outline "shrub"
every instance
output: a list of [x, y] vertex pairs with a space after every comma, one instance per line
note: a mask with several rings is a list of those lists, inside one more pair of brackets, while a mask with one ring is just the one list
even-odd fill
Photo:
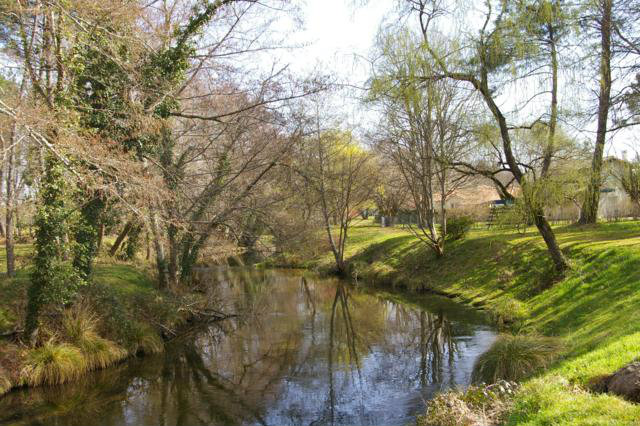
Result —
[[84, 308], [81, 307], [65, 312], [62, 323], [65, 332], [70, 341], [76, 345], [81, 351], [85, 357], [88, 369], [104, 368], [123, 359], [128, 355], [126, 350], [122, 348], [113, 342], [99, 336], [96, 332], [97, 318]]
[[26, 362], [21, 374], [21, 379], [23, 383], [33, 386], [44, 384], [61, 384], [79, 378], [86, 370], [86, 364], [85, 359], [79, 349], [69, 344], [56, 344], [51, 340], [41, 347], [29, 351], [26, 356]]
[[134, 338], [134, 322], [128, 317], [128, 309], [122, 301], [122, 299], [114, 288], [108, 285], [97, 283], [91, 285], [86, 287], [84, 293], [87, 298], [95, 308], [99, 310], [102, 318], [101, 329], [103, 335], [126, 347], [130, 347], [130, 343]]
[[469, 216], [459, 216], [455, 217], [452, 217], [447, 220], [446, 229], [446, 239], [450, 241], [454, 241], [462, 239], [467, 235], [474, 223], [474, 219]]
[[547, 337], [523, 335], [500, 335], [491, 348], [479, 357], [474, 365], [473, 380], [477, 382], [493, 383], [499, 380], [507, 380], [518, 381], [530, 375], [538, 369], [547, 367], [558, 355], [563, 346], [559, 340]]

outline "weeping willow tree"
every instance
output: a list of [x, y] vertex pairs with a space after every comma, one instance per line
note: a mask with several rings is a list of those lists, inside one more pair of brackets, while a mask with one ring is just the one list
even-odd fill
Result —
[[463, 135], [463, 124], [466, 119], [466, 110], [472, 104], [469, 98], [462, 95], [458, 87], [451, 81], [421, 81], [419, 77], [433, 71], [434, 62], [420, 49], [420, 40], [408, 31], [398, 32], [385, 32], [380, 37], [378, 59], [367, 100], [382, 108], [383, 115], [376, 147], [399, 171], [412, 203], [416, 218], [415, 224], [410, 222], [409, 227], [415, 235], [438, 256], [444, 256], [447, 231], [447, 218], [446, 201], [465, 181], [465, 176], [456, 172], [452, 166], [466, 155], [468, 142]]

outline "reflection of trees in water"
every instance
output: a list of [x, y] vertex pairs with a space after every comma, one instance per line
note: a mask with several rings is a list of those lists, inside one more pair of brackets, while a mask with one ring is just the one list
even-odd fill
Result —
[[454, 385], [453, 370], [453, 366], [458, 349], [451, 322], [446, 318], [442, 312], [435, 314], [424, 311], [420, 311], [420, 382], [424, 387], [428, 382], [435, 383], [443, 383], [443, 362], [446, 356], [451, 374], [450, 380], [450, 384]]
[[[234, 269], [212, 271], [221, 295], [234, 301], [234, 308], [251, 309], [253, 313], [217, 324], [177, 342], [161, 357], [147, 359], [116, 375], [116, 383], [105, 382], [105, 388], [87, 388], [87, 409], [96, 401], [110, 401], [108, 424], [123, 424], [127, 421], [148, 424], [236, 424], [245, 422], [263, 424], [276, 418], [281, 422], [310, 423], [316, 415], [315, 423], [333, 423], [344, 421], [344, 415], [363, 412], [366, 393], [376, 389], [366, 388], [361, 379], [366, 374], [368, 385], [385, 382], [391, 376], [404, 378], [398, 389], [442, 383], [447, 370], [452, 373], [457, 352], [456, 337], [461, 331], [459, 326], [454, 327], [443, 312], [431, 313], [355, 291], [338, 281], [317, 281], [304, 277]], [[383, 356], [375, 359], [388, 363], [381, 367], [372, 364], [369, 356], [374, 350]], [[71, 406], [73, 399], [80, 400], [78, 396], [68, 395], [57, 404]], [[327, 399], [317, 405], [309, 399], [311, 395]], [[69, 413], [83, 409], [76, 406], [63, 412]], [[108, 409], [96, 402], [96, 408]]]

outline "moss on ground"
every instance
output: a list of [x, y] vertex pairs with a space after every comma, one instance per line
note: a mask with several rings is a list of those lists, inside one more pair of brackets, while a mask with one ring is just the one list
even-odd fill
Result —
[[[543, 373], [524, 382], [509, 418], [508, 425], [640, 425], [640, 406], [610, 395], [598, 395], [587, 391], [587, 383], [592, 377], [610, 373], [640, 356], [640, 222], [607, 223], [587, 227], [567, 226], [555, 228], [559, 242], [570, 260], [572, 267], [562, 278], [555, 277], [542, 240], [532, 227], [525, 234], [497, 229], [474, 229], [466, 239], [449, 245], [445, 257], [438, 259], [410, 231], [399, 228], [381, 228], [368, 221], [361, 221], [352, 229], [347, 251], [353, 273], [360, 281], [404, 287], [411, 290], [429, 290], [446, 294], [489, 311], [497, 321], [517, 330], [524, 330], [564, 338], [569, 348], [563, 358]], [[329, 269], [333, 260], [327, 255], [313, 261], [318, 269]]]

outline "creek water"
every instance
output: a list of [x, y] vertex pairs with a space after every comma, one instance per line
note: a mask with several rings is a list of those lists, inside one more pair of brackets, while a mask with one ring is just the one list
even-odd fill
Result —
[[331, 278], [322, 278], [305, 272], [284, 270], [257, 270], [245, 268], [213, 268], [198, 271], [199, 280], [214, 289], [214, 294], [225, 303], [224, 311], [239, 312], [239, 316], [201, 328], [170, 342], [163, 354], [132, 359], [115, 367], [89, 374], [83, 381], [59, 386], [16, 390], [0, 399], [0, 425], [299, 425], [345, 424], [352, 425], [401, 425], [411, 423], [438, 390], [468, 385], [474, 361], [494, 341], [495, 333], [481, 313], [438, 296], [409, 294], [405, 296], [362, 289]]

